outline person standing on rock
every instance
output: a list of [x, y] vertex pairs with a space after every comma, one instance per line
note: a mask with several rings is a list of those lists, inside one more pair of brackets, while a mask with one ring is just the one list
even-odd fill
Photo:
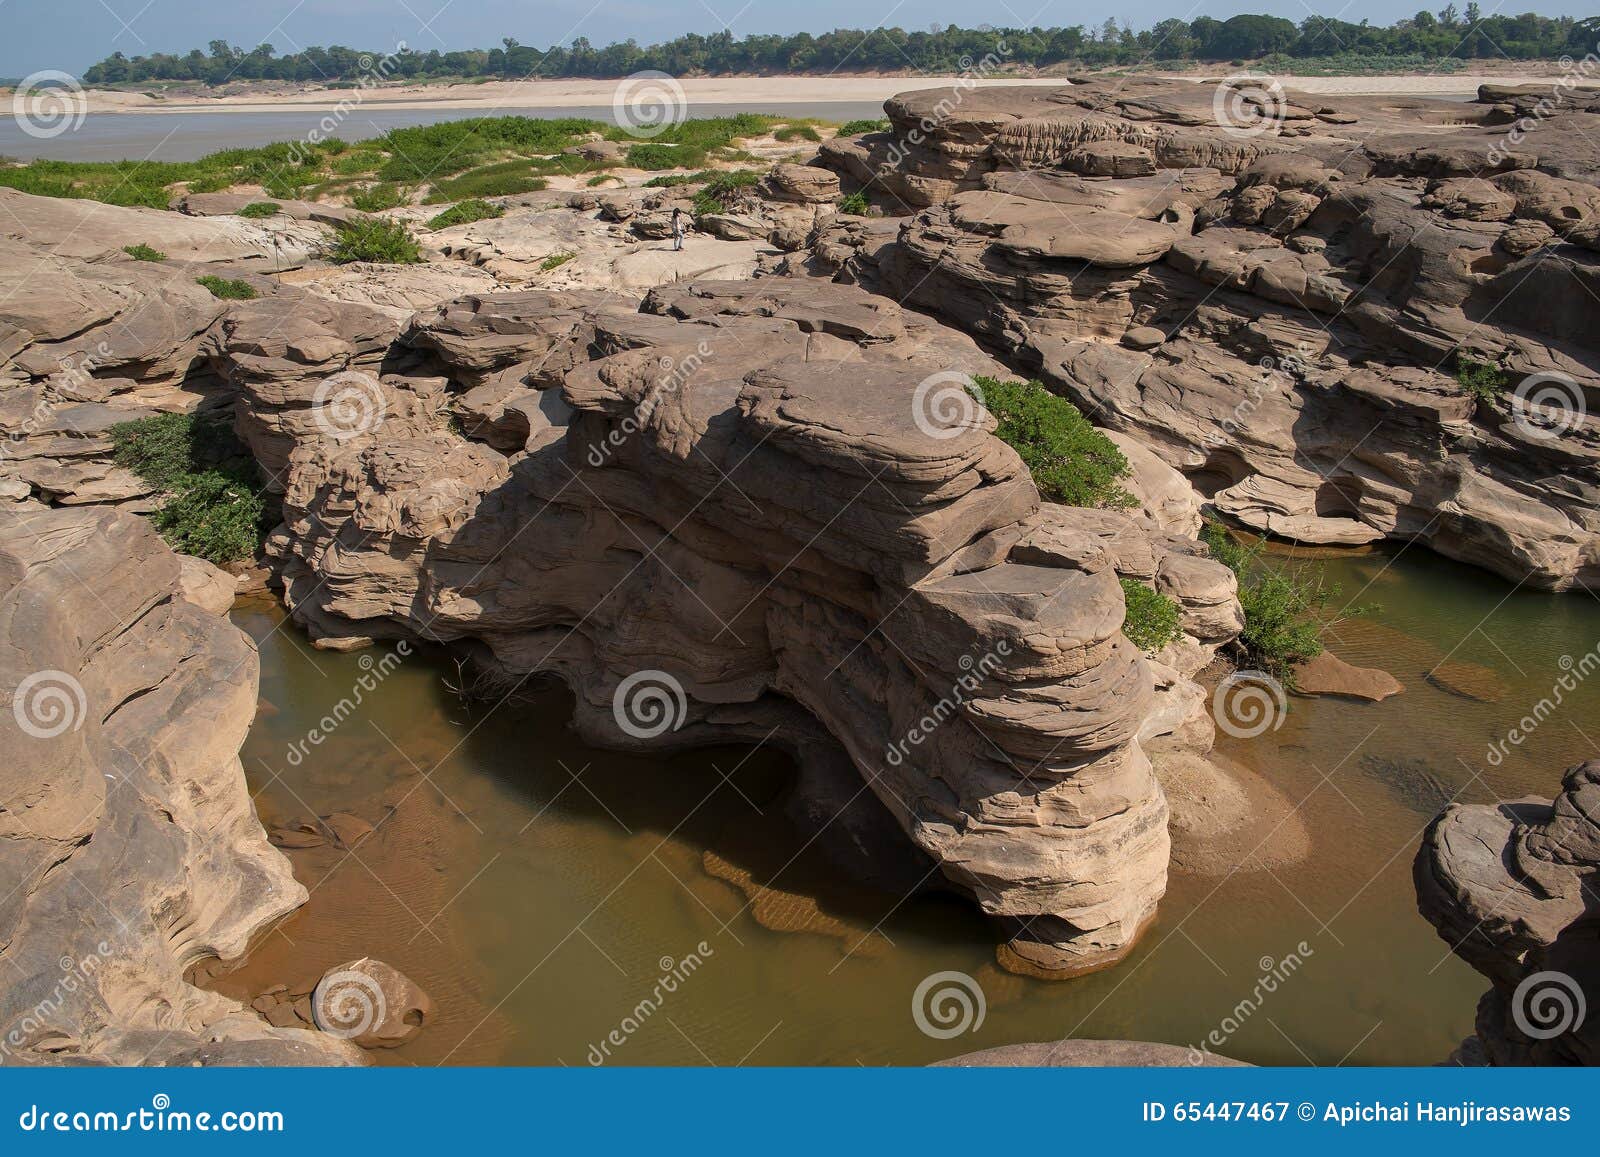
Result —
[[685, 230], [682, 217], [682, 211], [680, 207], [674, 207], [671, 216], [671, 230], [674, 251], [681, 251], [683, 247], [684, 234]]

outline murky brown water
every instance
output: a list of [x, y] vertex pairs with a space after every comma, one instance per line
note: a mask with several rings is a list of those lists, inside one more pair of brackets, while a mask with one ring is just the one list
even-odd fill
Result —
[[[1215, 1030], [1226, 1039], [1218, 1051], [1259, 1063], [1436, 1063], [1469, 1031], [1483, 981], [1453, 957], [1415, 910], [1409, 867], [1424, 825], [1443, 802], [1554, 793], [1562, 769], [1596, 751], [1583, 732], [1600, 704], [1600, 687], [1585, 686], [1496, 768], [1484, 750], [1553, 686], [1562, 654], [1576, 659], [1600, 642], [1600, 604], [1590, 595], [1540, 596], [1416, 550], [1320, 562], [1350, 601], [1381, 603], [1376, 617], [1343, 625], [1334, 648], [1350, 661], [1387, 667], [1408, 689], [1382, 705], [1297, 699], [1281, 728], [1251, 742], [1224, 739], [1218, 749], [1262, 772], [1299, 808], [1313, 838], [1310, 857], [1294, 865], [1224, 878], [1174, 875], [1156, 924], [1128, 962], [1106, 972], [1060, 984], [1020, 979], [994, 967], [992, 930], [968, 905], [942, 897], [896, 901], [857, 893], [808, 855], [772, 805], [792, 771], [781, 755], [733, 747], [649, 760], [589, 749], [566, 731], [567, 693], [555, 687], [492, 712], [463, 708], [441, 682], [454, 668], [415, 654], [297, 766], [286, 752], [381, 656], [318, 653], [266, 603], [241, 605], [234, 618], [262, 644], [264, 710], [244, 750], [247, 772], [268, 825], [344, 810], [380, 826], [354, 854], [327, 848], [290, 853], [313, 899], [218, 987], [245, 997], [365, 954], [387, 960], [424, 985], [439, 1010], [416, 1042], [374, 1058], [381, 1063], [582, 1064], [668, 972], [699, 950], [704, 962], [610, 1053], [611, 1064], [917, 1064], [1000, 1043], [1082, 1036], [1196, 1043]], [[982, 987], [988, 1011], [980, 1028], [947, 1041], [926, 1036], [912, 1020], [913, 991], [926, 976], [946, 969], [969, 973]], [[1444, 660], [1466, 665], [1453, 676], [1499, 701], [1479, 702], [1431, 686], [1422, 676]], [[1292, 952], [1304, 957], [1297, 971], [1240, 1016], [1238, 1008]], [[753, 907], [739, 879], [771, 885]]]

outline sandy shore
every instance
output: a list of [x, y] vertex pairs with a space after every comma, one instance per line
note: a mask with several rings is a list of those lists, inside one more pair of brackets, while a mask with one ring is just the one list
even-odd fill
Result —
[[[188, 95], [160, 98], [141, 93], [90, 89], [86, 94], [89, 112], [259, 112], [333, 108], [345, 101], [358, 100], [364, 108], [413, 109], [453, 108], [488, 111], [524, 108], [589, 108], [611, 104], [621, 82], [614, 80], [546, 80], [538, 81], [497, 81], [478, 84], [412, 85], [369, 90], [311, 88], [287, 93], [248, 93], [211, 98]], [[843, 76], [835, 77], [754, 77], [692, 78], [679, 81], [692, 113], [695, 104], [730, 105], [776, 102], [792, 104], [881, 101], [898, 92], [949, 85], [961, 78], [953, 76]], [[1481, 83], [1517, 84], [1550, 80], [1531, 69], [1525, 73], [1409, 75], [1330, 77], [1281, 77], [1285, 87], [1315, 94], [1457, 95], [1474, 92]], [[1061, 77], [1026, 79], [1008, 77], [974, 82], [980, 86], [991, 84], [1059, 86], [1067, 82]], [[1214, 82], [1222, 73], [1158, 74], [1199, 83]]]

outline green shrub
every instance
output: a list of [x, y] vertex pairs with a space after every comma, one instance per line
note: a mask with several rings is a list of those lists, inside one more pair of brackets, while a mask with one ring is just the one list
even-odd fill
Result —
[[254, 463], [235, 436], [229, 419], [182, 414], [163, 414], [113, 426], [110, 430], [114, 460], [158, 490], [162, 501], [152, 518], [165, 539], [175, 549], [220, 564], [251, 557], [260, 547], [268, 524], [265, 488], [260, 484]]
[[821, 138], [815, 128], [808, 124], [797, 124], [795, 125], [788, 125], [778, 129], [773, 134], [775, 139], [782, 142], [789, 142], [800, 140], [815, 142], [820, 142]]
[[459, 203], [430, 219], [426, 224], [429, 229], [437, 230], [486, 219], [502, 218], [506, 210], [502, 207], [480, 199], [469, 199]]
[[274, 216], [281, 212], [281, 206], [275, 202], [266, 201], [248, 203], [236, 212], [236, 216], [250, 218], [265, 218]]
[[1179, 607], [1175, 600], [1157, 592], [1130, 578], [1121, 578], [1121, 584], [1125, 595], [1126, 611], [1123, 632], [1129, 640], [1146, 652], [1158, 652], [1179, 636], [1180, 630]]
[[137, 260], [151, 262], [159, 262], [167, 260], [166, 254], [144, 243], [141, 243], [122, 247], [125, 253]]
[[726, 211], [734, 206], [741, 198], [744, 192], [757, 184], [761, 178], [761, 173], [755, 170], [712, 171], [701, 189], [697, 191], [693, 204], [693, 211], [696, 216]]
[[1456, 378], [1462, 390], [1482, 405], [1491, 405], [1499, 399], [1511, 380], [1510, 375], [1492, 363], [1478, 361], [1465, 353], [1458, 351], [1456, 355]]
[[336, 264], [367, 262], [386, 264], [403, 264], [420, 263], [423, 259], [417, 241], [403, 223], [379, 217], [367, 217], [342, 224], [337, 228], [333, 239], [323, 247], [322, 254], [328, 260]]
[[207, 275], [196, 278], [196, 282], [205, 287], [217, 298], [227, 300], [251, 300], [258, 296], [256, 290], [250, 285], [242, 280], [226, 279], [213, 275]]
[[380, 182], [350, 192], [349, 200], [352, 207], [362, 212], [374, 213], [408, 204], [409, 198], [396, 183]]
[[574, 259], [577, 255], [572, 252], [562, 251], [547, 256], [541, 263], [540, 267], [542, 271], [549, 272]]
[[1042, 498], [1071, 506], [1125, 509], [1137, 506], [1137, 500], [1119, 483], [1131, 473], [1127, 459], [1109, 438], [1092, 426], [1072, 403], [1054, 394], [1037, 381], [1017, 382], [980, 377], [973, 379], [974, 393], [997, 422], [996, 435], [1013, 447], [1031, 471]]
[[844, 214], [860, 216], [867, 214], [870, 205], [864, 191], [856, 191], [841, 197], [838, 204], [839, 211]]
[[878, 119], [860, 119], [848, 121], [839, 127], [838, 136], [852, 136], [865, 133], [889, 131], [891, 125], [887, 117]]
[[[548, 188], [548, 181], [539, 169], [550, 167], [539, 161], [516, 160], [476, 168], [456, 178], [433, 181], [426, 203], [489, 197], [512, 196]], [[581, 171], [581, 163], [574, 161], [573, 167]]]
[[631, 167], [648, 171], [695, 167], [704, 163], [705, 151], [652, 141], [631, 146], [626, 152], [626, 164]]

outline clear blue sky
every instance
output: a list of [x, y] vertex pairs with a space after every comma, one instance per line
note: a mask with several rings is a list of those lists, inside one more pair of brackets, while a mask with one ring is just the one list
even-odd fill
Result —
[[[1140, 29], [1166, 17], [1229, 16], [1244, 12], [1266, 12], [1299, 21], [1311, 12], [1355, 22], [1387, 24], [1425, 5], [1414, 0], [1307, 0], [1257, 0], [1238, 3], [1219, 0], [1124, 0], [1112, 5], [1049, 0], [802, 0], [422, 0], [0, 0], [0, 76], [22, 76], [44, 68], [76, 73], [116, 50], [131, 56], [157, 51], [182, 52], [219, 38], [248, 47], [267, 41], [282, 54], [315, 44], [387, 49], [402, 40], [415, 50], [494, 46], [504, 35], [541, 47], [582, 35], [598, 46], [630, 37], [647, 44], [688, 32], [787, 33], [882, 25], [919, 28], [938, 23], [1032, 26], [1099, 25], [1110, 14]], [[1594, 0], [1479, 0], [1485, 14], [1593, 15]]]

